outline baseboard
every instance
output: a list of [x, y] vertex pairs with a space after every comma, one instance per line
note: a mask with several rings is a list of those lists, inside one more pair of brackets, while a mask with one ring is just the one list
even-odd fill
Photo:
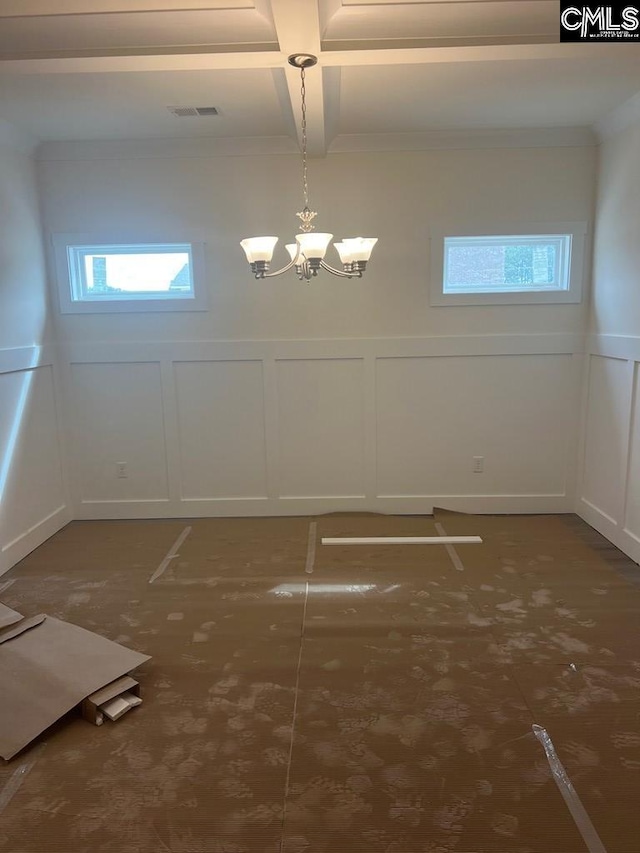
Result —
[[472, 514], [539, 514], [570, 513], [574, 511], [571, 498], [564, 494], [518, 495], [410, 495], [366, 497], [362, 496], [311, 496], [305, 497], [205, 499], [173, 501], [168, 500], [134, 501], [96, 501], [84, 502], [78, 506], [75, 518], [85, 520], [122, 519], [285, 516], [303, 516], [337, 512], [376, 512], [386, 514], [432, 514], [434, 506]]
[[604, 536], [618, 548], [637, 563], [640, 563], [640, 540], [632, 533], [617, 523], [609, 516], [588, 501], [582, 499], [578, 502], [577, 515]]
[[486, 495], [445, 495], [433, 496], [379, 496], [376, 500], [376, 511], [397, 514], [432, 513], [434, 507], [444, 508], [459, 512], [473, 514], [552, 514], [573, 512], [571, 499], [565, 494], [508, 494]]
[[72, 513], [69, 507], [64, 505], [59, 507], [39, 522], [22, 533], [4, 547], [0, 552], [0, 575], [4, 574], [30, 553], [72, 520]]

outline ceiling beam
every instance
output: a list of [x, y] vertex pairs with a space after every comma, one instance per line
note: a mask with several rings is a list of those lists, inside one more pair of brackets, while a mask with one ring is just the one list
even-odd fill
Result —
[[[122, 72], [263, 69], [286, 68], [293, 112], [299, 119], [299, 102], [300, 76], [298, 71], [287, 65], [286, 58], [291, 52], [307, 52], [316, 54], [323, 68], [355, 67], [373, 65], [402, 65], [500, 61], [562, 60], [604, 58], [619, 58], [619, 45], [603, 43], [597, 44], [563, 43], [467, 46], [430, 48], [400, 47], [381, 49], [369, 49], [364, 41], [359, 49], [321, 50], [316, 40], [292, 32], [281, 40], [279, 51], [272, 45], [218, 45], [213, 49], [190, 49], [168, 53], [146, 53], [102, 55], [66, 55], [0, 59], [0, 73], [31, 74], [114, 73]], [[307, 76], [307, 98], [314, 108], [309, 120], [315, 123], [324, 93], [322, 75], [316, 67]], [[308, 0], [291, 0], [302, 6]], [[274, 6], [287, 0], [272, 0]]]
[[485, 45], [438, 47], [425, 47], [399, 46], [392, 48], [369, 48], [366, 41], [360, 43], [361, 47], [357, 49], [323, 50], [322, 55], [322, 63], [324, 67], [340, 66], [341, 67], [426, 64], [501, 61], [563, 60], [603, 58], [620, 58], [619, 45], [604, 43], [585, 44], [581, 43], [552, 43]]
[[13, 0], [0, 0], [0, 18], [48, 17], [74, 15], [78, 16], [146, 12], [209, 10], [214, 11], [232, 9], [252, 9], [255, 5], [249, 0], [56, 0], [53, 12], [51, 0], [21, 0], [19, 5]]
[[218, 45], [215, 52], [180, 52], [180, 53], [84, 56], [70, 56], [23, 58], [0, 60], [0, 73], [31, 74], [115, 73], [140, 72], [222, 70], [259, 69], [283, 68], [283, 56], [279, 50], [258, 49], [254, 51], [239, 51], [235, 45], [228, 51], [218, 52]]
[[[285, 57], [295, 53], [306, 53], [321, 57], [321, 39], [318, 0], [271, 0], [272, 15], [281, 52]], [[327, 149], [325, 126], [323, 77], [320, 66], [308, 70], [305, 81], [307, 112], [307, 127], [308, 151], [311, 156], [325, 156]], [[296, 125], [299, 144], [302, 145], [301, 118], [301, 84], [300, 71], [287, 64], [285, 70], [290, 102]]]

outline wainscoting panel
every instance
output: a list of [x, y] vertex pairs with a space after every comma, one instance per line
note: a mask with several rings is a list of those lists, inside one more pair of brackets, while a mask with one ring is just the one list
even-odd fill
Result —
[[63, 456], [58, 419], [53, 354], [51, 350], [37, 346], [2, 352], [3, 357], [0, 361], [0, 575], [71, 520], [71, 515], [66, 496]]
[[182, 362], [175, 364], [175, 374], [180, 448], [181, 496], [183, 500], [207, 500], [267, 497], [267, 478], [265, 432], [263, 363], [257, 360], [241, 361]]
[[82, 503], [119, 503], [168, 500], [168, 482], [160, 368], [159, 362], [139, 363], [73, 363], [70, 368], [72, 415], [68, 423], [73, 436], [73, 458], [76, 464], [76, 481]]
[[585, 425], [585, 458], [582, 497], [601, 513], [612, 521], [620, 518], [621, 506], [621, 497], [624, 493], [624, 466], [627, 450], [629, 406], [629, 395], [627, 387], [627, 361], [621, 359], [592, 355], [589, 362], [587, 411]]
[[625, 531], [640, 544], [640, 392], [639, 384], [640, 380], [640, 369], [638, 363], [634, 361], [633, 392], [632, 401], [633, 405], [630, 429], [630, 444], [629, 453], [625, 521]]
[[279, 441], [279, 494], [284, 498], [364, 497], [364, 404], [363, 361], [359, 359], [291, 359], [277, 361], [277, 378]]
[[640, 561], [640, 406], [638, 395], [638, 364], [640, 360], [640, 338], [602, 335], [588, 339], [588, 370], [585, 385], [585, 406], [583, 438], [583, 451], [579, 476], [577, 513], [585, 520], [636, 561]]
[[[567, 445], [574, 422], [571, 408], [574, 378], [571, 355], [515, 355], [501, 356], [378, 359], [377, 370], [377, 448], [378, 493], [383, 496], [421, 495], [548, 494], [564, 495], [566, 489], [567, 467]], [[474, 473], [474, 457], [482, 457], [483, 473]]]
[[[78, 518], [182, 517], [216, 515], [288, 515], [350, 510], [429, 514], [435, 504], [470, 512], [571, 512], [575, 504], [575, 437], [578, 428], [583, 340], [574, 335], [535, 335], [379, 339], [165, 342], [133, 344], [77, 344], [61, 348], [68, 388], [66, 422], [72, 441], [75, 513]], [[484, 456], [484, 473], [473, 473], [473, 456]], [[118, 476], [118, 463], [125, 463], [126, 477]]]

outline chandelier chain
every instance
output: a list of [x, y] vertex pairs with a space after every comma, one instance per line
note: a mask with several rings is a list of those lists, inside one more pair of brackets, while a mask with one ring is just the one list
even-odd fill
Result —
[[303, 189], [305, 206], [308, 210], [309, 204], [308, 179], [307, 156], [307, 130], [306, 99], [305, 69], [303, 66], [301, 69], [301, 120], [302, 142], [302, 160], [303, 168], [302, 172], [303, 182]]

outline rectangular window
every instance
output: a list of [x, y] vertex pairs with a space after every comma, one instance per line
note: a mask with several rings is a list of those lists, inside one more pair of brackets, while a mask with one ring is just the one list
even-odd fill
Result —
[[56, 236], [55, 243], [61, 309], [63, 313], [86, 313], [91, 312], [204, 310], [201, 276], [203, 256], [202, 243], [108, 243], [70, 237]]
[[530, 233], [501, 233], [478, 235], [440, 235], [432, 241], [432, 274], [431, 301], [433, 305], [468, 304], [509, 304], [543, 302], [579, 302], [581, 298], [582, 260], [586, 227], [580, 223], [564, 224], [563, 233]]
[[480, 293], [567, 290], [569, 285], [571, 235], [535, 236], [519, 236], [473, 237], [446, 237], [444, 243], [444, 293]]
[[187, 244], [169, 245], [68, 246], [68, 261], [71, 274], [72, 296], [73, 301], [95, 300], [155, 298], [170, 299], [193, 298], [191, 247]]

